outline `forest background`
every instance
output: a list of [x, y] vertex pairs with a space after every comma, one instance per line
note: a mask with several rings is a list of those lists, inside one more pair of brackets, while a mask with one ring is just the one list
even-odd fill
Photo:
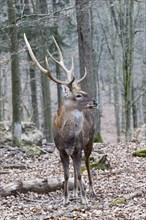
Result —
[[[146, 56], [146, 0], [0, 0], [0, 166], [0, 215], [2, 220], [33, 220], [58, 219], [62, 220], [69, 219], [121, 219], [146, 220], [146, 171], [146, 162], [145, 158], [146, 148]], [[53, 39], [53, 35], [62, 51], [65, 63], [68, 69], [71, 67], [71, 61], [73, 56], [75, 74], [78, 79], [84, 75], [85, 67], [88, 73], [81, 85], [82, 89], [86, 91], [98, 101], [98, 106], [96, 114], [97, 124], [95, 136], [96, 141], [105, 143], [95, 143], [90, 160], [92, 177], [96, 194], [95, 199], [89, 195], [87, 181], [87, 172], [84, 168], [84, 159], [82, 163], [82, 176], [87, 188], [88, 206], [83, 206], [78, 198], [74, 199], [70, 190], [70, 201], [68, 206], [63, 206], [62, 200], [64, 180], [63, 171], [59, 154], [53, 143], [51, 128], [52, 124], [52, 119], [61, 102], [62, 96], [61, 87], [42, 74], [31, 60], [24, 41], [24, 32], [40, 64], [45, 67], [45, 55], [48, 59], [48, 64], [53, 76], [65, 81], [65, 75], [62, 69], [48, 57], [47, 49], [58, 60], [58, 54]], [[70, 178], [75, 173], [71, 161], [70, 172]], [[143, 137], [138, 139], [142, 127]]]
[[[21, 121], [32, 121], [44, 134], [48, 141], [52, 142], [51, 128], [52, 118], [61, 102], [61, 88], [53, 83], [45, 76], [41, 75], [38, 70], [32, 62], [27, 52], [23, 36], [25, 32], [40, 64], [45, 65], [44, 59], [47, 54], [47, 48], [57, 58], [56, 50], [52, 36], [54, 36], [62, 50], [66, 66], [71, 67], [71, 58], [74, 57], [74, 64], [75, 74], [80, 78], [84, 73], [85, 67], [87, 68], [88, 76], [82, 84], [82, 88], [98, 99], [96, 136], [100, 142], [102, 136], [103, 142], [128, 141], [133, 137], [134, 130], [146, 124], [146, 36], [146, 1], [128, 0], [82, 0], [71, 1], [67, 0], [1, 0], [0, 7], [1, 16], [0, 25], [0, 121], [12, 121], [12, 127], [13, 145], [21, 145]], [[51, 71], [58, 78], [64, 79], [63, 71], [54, 63], [48, 60]]]

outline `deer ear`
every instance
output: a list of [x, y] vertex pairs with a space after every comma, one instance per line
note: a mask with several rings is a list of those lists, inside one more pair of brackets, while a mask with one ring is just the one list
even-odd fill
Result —
[[67, 97], [69, 93], [69, 88], [65, 85], [61, 85], [64, 98], [65, 97]]

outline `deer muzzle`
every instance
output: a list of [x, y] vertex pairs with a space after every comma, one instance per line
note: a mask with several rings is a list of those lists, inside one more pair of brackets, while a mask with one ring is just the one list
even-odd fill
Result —
[[96, 108], [98, 104], [97, 101], [93, 100], [91, 103], [87, 104], [87, 108]]

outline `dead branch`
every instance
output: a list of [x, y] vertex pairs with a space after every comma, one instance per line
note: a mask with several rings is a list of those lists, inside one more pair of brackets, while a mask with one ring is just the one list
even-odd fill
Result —
[[31, 168], [27, 165], [21, 164], [6, 164], [8, 165], [3, 165], [3, 168], [6, 169], [22, 169], [20, 170], [25, 169]]
[[0, 174], [9, 174], [10, 172], [9, 171], [1, 170], [0, 169]]

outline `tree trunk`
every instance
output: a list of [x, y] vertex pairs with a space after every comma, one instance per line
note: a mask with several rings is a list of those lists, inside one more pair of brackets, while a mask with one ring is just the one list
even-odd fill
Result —
[[[117, 57], [116, 48], [116, 36], [112, 37], [112, 47], [113, 53], [111, 57], [112, 57], [113, 63], [113, 73], [114, 89], [114, 100], [115, 116], [116, 128], [117, 138], [117, 142], [120, 142], [121, 140], [121, 122], [120, 118], [121, 114], [120, 101], [120, 92], [119, 79], [119, 75], [117, 69], [117, 62], [118, 64], [116, 57]], [[114, 31], [113, 28], [113, 21], [112, 24], [112, 31]]]
[[[143, 97], [143, 114], [145, 129], [145, 146], [146, 144], [146, 88], [145, 90], [146, 86], [146, 13], [145, 13], [144, 18], [144, 40], [143, 44], [144, 48], [143, 63], [144, 68], [143, 75], [143, 83], [145, 91]], [[144, 11], [144, 13], [146, 9], [146, 0], [144, 4], [145, 9]]]
[[[62, 94], [61, 85], [59, 84], [57, 84], [57, 91], [58, 105], [58, 110], [61, 104], [62, 100], [61, 92]], [[56, 0], [52, 0], [52, 4], [53, 12], [56, 13], [57, 11], [58, 2]], [[60, 67], [56, 62], [56, 75], [57, 79], [60, 79]], [[55, 33], [54, 34], [59, 36], [58, 27], [58, 25], [55, 25], [54, 31]], [[57, 60], [59, 58], [58, 55], [59, 54], [56, 54]]]
[[42, 90], [43, 106], [43, 120], [44, 118], [43, 126], [44, 124], [43, 131], [45, 138], [46, 136], [47, 141], [52, 142], [52, 123], [51, 110], [51, 106], [50, 89], [50, 85], [48, 77], [44, 75], [41, 75], [41, 84]]
[[[29, 69], [30, 82], [31, 96], [31, 118], [33, 122], [36, 126], [38, 128], [39, 128], [39, 124], [38, 109], [37, 92], [36, 78], [35, 75], [35, 66], [34, 68], [33, 63], [30, 57], [29, 53], [28, 53]], [[30, 5], [29, 4], [29, 0], [25, 0], [24, 3], [25, 3], [24, 6], [24, 14], [29, 15], [31, 11]], [[29, 32], [28, 37], [29, 38], [31, 39], [31, 34], [33, 33]]]
[[132, 101], [133, 99], [132, 108], [133, 123], [133, 127], [135, 130], [138, 126], [138, 120], [137, 107], [137, 103], [134, 101], [136, 97], [136, 94], [135, 89], [133, 84], [135, 83], [133, 81], [132, 88]]
[[99, 68], [100, 58], [101, 60], [102, 49], [103, 45], [101, 43], [100, 48], [96, 64], [97, 73], [96, 74], [97, 92], [98, 107], [97, 110], [97, 121], [96, 134], [99, 136], [101, 136], [101, 121], [102, 109], [101, 94], [101, 88], [100, 81]]
[[38, 113], [38, 109], [37, 94], [37, 88], [36, 84], [35, 69], [33, 65], [32, 67], [31, 63], [29, 67], [30, 79], [31, 94], [31, 98], [32, 112], [32, 120], [36, 126], [38, 128], [39, 128], [39, 124]]
[[[122, 141], [121, 140], [121, 130], [120, 115], [120, 111], [121, 113], [120, 106], [119, 93], [118, 80], [116, 62], [114, 57], [113, 63], [114, 61], [114, 101], [115, 113], [116, 125], [117, 141], [118, 142]], [[115, 55], [114, 56], [115, 58]]]
[[[50, 81], [48, 77], [44, 75], [42, 75], [41, 78], [42, 93], [43, 103], [43, 113], [44, 125], [43, 132], [47, 140], [47, 141], [52, 142], [52, 122], [51, 105], [50, 87]], [[43, 14], [48, 13], [47, 4], [46, 0], [40, 0], [40, 12]], [[45, 42], [46, 38], [47, 32], [43, 27], [41, 30], [41, 42]], [[43, 46], [41, 54], [42, 60], [44, 60], [44, 54], [46, 54], [47, 48]], [[46, 65], [44, 61], [44, 66]]]
[[92, 39], [91, 35], [90, 15], [89, 4], [89, 0], [76, 0], [76, 4], [77, 22], [78, 42], [79, 46], [79, 53], [80, 61], [79, 59], [80, 65], [80, 75], [83, 76], [85, 72], [85, 67], [86, 69], [88, 74], [87, 75], [85, 79], [85, 80], [82, 81], [82, 88], [90, 94], [91, 96], [96, 97], [97, 94], [96, 89], [96, 85], [94, 72], [93, 57], [93, 51], [91, 39]]
[[15, 6], [12, 0], [7, 0], [8, 13], [9, 31], [10, 40], [11, 46], [11, 66], [12, 86], [12, 101], [13, 119], [12, 126], [13, 146], [20, 146], [21, 144], [21, 94], [20, 75], [19, 62], [19, 58], [18, 51], [19, 53], [18, 43], [19, 45], [18, 36], [18, 32], [16, 24]]
[[3, 103], [2, 90], [2, 72], [1, 63], [0, 66], [0, 123], [3, 119]]
[[131, 110], [132, 92], [132, 77], [133, 59], [133, 49], [134, 39], [133, 20], [133, 0], [129, 0], [131, 1], [126, 1], [126, 20], [125, 39], [125, 47], [123, 55], [123, 62], [124, 80], [125, 104], [125, 108], [126, 126], [126, 141], [129, 141], [131, 136]]
[[[99, 65], [101, 58], [102, 51], [103, 47], [102, 42], [99, 43], [97, 37], [95, 39], [96, 31], [98, 30], [95, 30], [96, 25], [94, 23], [94, 15], [93, 17], [94, 5], [93, 7], [91, 3], [89, 12], [90, 14], [90, 21], [89, 23], [91, 31], [91, 40], [92, 56], [93, 68], [93, 72], [95, 87], [96, 96], [95, 97], [98, 101], [98, 107], [96, 113], [96, 123], [95, 121], [96, 127], [95, 132], [95, 136], [101, 138], [101, 110], [102, 112], [101, 105], [101, 99], [100, 84], [99, 69]], [[97, 47], [98, 54], [96, 51], [95, 47]], [[94, 43], [95, 41], [95, 45]]]

